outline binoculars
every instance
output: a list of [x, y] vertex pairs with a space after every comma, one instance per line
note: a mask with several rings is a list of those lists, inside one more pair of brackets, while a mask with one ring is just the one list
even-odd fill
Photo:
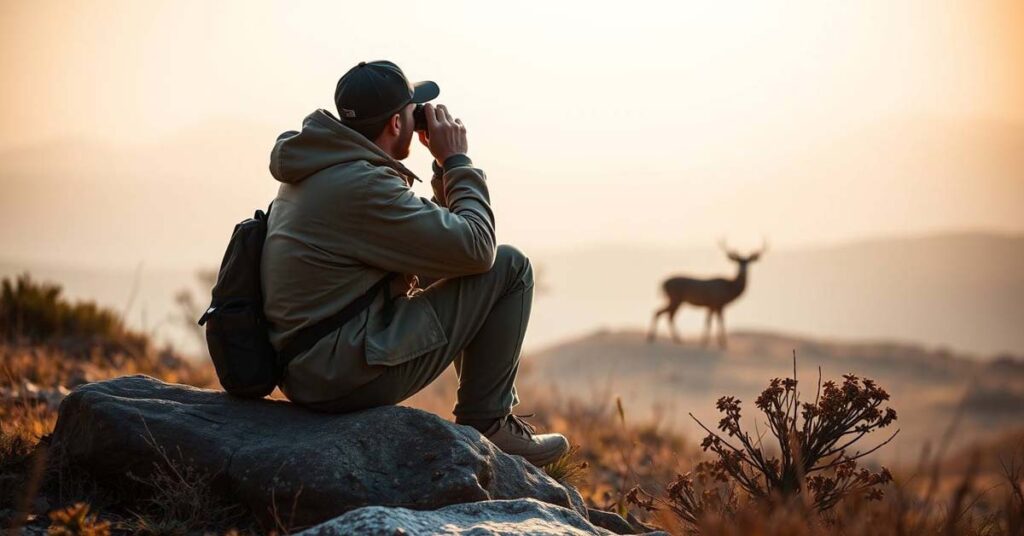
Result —
[[424, 105], [422, 104], [417, 104], [414, 108], [413, 114], [414, 122], [414, 131], [427, 131], [427, 121], [426, 121]]

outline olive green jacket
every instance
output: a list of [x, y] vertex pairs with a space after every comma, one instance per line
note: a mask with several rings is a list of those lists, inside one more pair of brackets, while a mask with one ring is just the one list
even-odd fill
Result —
[[[436, 278], [447, 278], [485, 272], [492, 266], [496, 249], [494, 220], [483, 170], [473, 168], [467, 159], [433, 178], [434, 201], [419, 197], [409, 188], [416, 176], [365, 137], [340, 123], [328, 112], [319, 109], [304, 119], [301, 132], [287, 131], [278, 138], [270, 157], [270, 174], [282, 183], [272, 206], [262, 258], [261, 282], [272, 345], [280, 350], [296, 332], [341, 310], [389, 272]], [[381, 293], [369, 308], [290, 361], [280, 388], [293, 402], [305, 403], [336, 399], [379, 375], [388, 366], [402, 363], [448, 343], [435, 312], [427, 299], [401, 295], [386, 309], [387, 293]]]

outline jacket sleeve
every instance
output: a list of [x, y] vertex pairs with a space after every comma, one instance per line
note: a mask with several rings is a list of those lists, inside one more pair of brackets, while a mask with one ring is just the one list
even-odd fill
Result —
[[397, 173], [386, 170], [369, 177], [355, 212], [359, 217], [350, 235], [355, 242], [352, 254], [362, 262], [388, 271], [417, 274], [433, 278], [456, 277], [485, 272], [493, 265], [496, 247], [495, 224], [483, 171], [469, 166], [461, 166], [446, 171], [443, 178], [444, 194], [448, 208], [417, 196]]
[[432, 161], [432, 174], [431, 185], [433, 193], [432, 201], [442, 207], [448, 208], [448, 206], [444, 189], [444, 169], [438, 165], [436, 161]]

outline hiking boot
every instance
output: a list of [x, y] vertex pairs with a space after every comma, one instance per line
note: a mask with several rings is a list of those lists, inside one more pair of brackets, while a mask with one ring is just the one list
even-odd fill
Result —
[[533, 415], [518, 416], [510, 414], [494, 423], [483, 435], [504, 452], [508, 454], [521, 456], [537, 467], [542, 467], [555, 461], [569, 450], [569, 443], [563, 435], [555, 433], [543, 434], [535, 434], [534, 427], [522, 419]]

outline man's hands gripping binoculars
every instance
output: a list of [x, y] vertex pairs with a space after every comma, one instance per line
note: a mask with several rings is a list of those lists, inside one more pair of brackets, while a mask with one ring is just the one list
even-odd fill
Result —
[[468, 145], [466, 128], [460, 119], [453, 117], [444, 105], [428, 104], [417, 104], [413, 111], [414, 129], [417, 133], [422, 144], [427, 147], [438, 163], [442, 165], [448, 157], [458, 154], [466, 154], [468, 150]]

